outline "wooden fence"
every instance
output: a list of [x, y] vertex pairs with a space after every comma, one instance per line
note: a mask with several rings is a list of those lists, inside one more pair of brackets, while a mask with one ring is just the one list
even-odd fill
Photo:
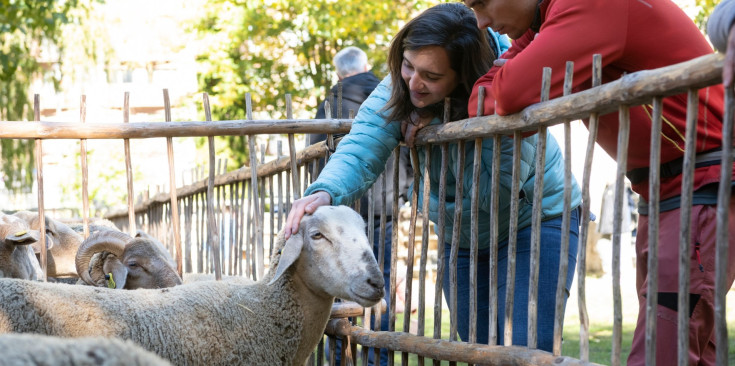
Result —
[[[420, 241], [409, 235], [406, 266], [405, 309], [412, 309], [415, 250], [419, 250], [417, 330], [410, 334], [411, 311], [403, 314], [403, 329], [396, 329], [398, 196], [386, 197], [386, 191], [369, 190], [368, 228], [379, 227], [382, 244], [388, 215], [374, 212], [372, 202], [378, 199], [393, 203], [393, 241], [391, 257], [390, 330], [377, 332], [367, 319], [379, 309], [363, 309], [332, 319], [327, 328], [329, 351], [334, 354], [335, 339], [342, 339], [342, 362], [359, 360], [366, 366], [368, 353], [377, 348], [390, 349], [389, 362], [393, 364], [393, 352], [402, 352], [401, 364], [407, 364], [412, 354], [423, 364], [427, 359], [474, 364], [589, 364], [589, 322], [586, 305], [586, 247], [590, 206], [589, 185], [599, 115], [617, 110], [620, 114], [614, 217], [612, 290], [614, 302], [610, 364], [621, 365], [622, 321], [620, 257], [624, 178], [629, 129], [628, 107], [653, 103], [650, 183], [650, 235], [649, 274], [657, 273], [659, 157], [662, 97], [684, 93], [696, 96], [698, 88], [721, 83], [722, 56], [710, 55], [665, 68], [629, 74], [600, 86], [601, 62], [597, 57], [592, 68], [596, 87], [573, 95], [567, 86], [565, 96], [548, 101], [549, 69], [544, 71], [543, 101], [511, 116], [483, 116], [424, 128], [416, 138], [419, 149], [410, 151], [414, 162], [422, 152], [426, 162], [437, 149], [441, 155], [440, 199], [445, 199], [447, 170], [455, 169], [457, 196], [462, 196], [463, 154], [458, 154], [457, 167], [447, 166], [450, 142], [464, 152], [466, 140], [475, 144], [470, 218], [462, 218], [461, 207], [454, 210], [454, 223], [469, 219], [473, 228], [470, 245], [470, 342], [460, 342], [457, 336], [456, 271], [459, 224], [453, 227], [449, 267], [442, 266], [443, 245], [437, 247], [436, 279], [431, 300], [426, 282], [429, 230], [424, 230]], [[83, 211], [86, 223], [88, 209], [85, 139], [124, 139], [128, 189], [128, 208], [107, 215], [129, 233], [141, 228], [162, 240], [176, 256], [179, 272], [213, 272], [219, 280], [223, 273], [260, 279], [267, 264], [275, 233], [282, 227], [291, 202], [300, 197], [307, 186], [319, 174], [320, 160], [328, 156], [335, 141], [331, 135], [349, 132], [351, 119], [294, 120], [287, 95], [287, 120], [253, 120], [249, 95], [247, 101], [247, 120], [212, 121], [206, 94], [203, 98], [206, 122], [171, 122], [167, 91], [163, 93], [167, 123], [128, 123], [128, 95], [124, 97], [123, 123], [86, 123], [83, 111], [80, 124], [39, 122], [40, 98], [35, 98], [36, 122], [0, 122], [0, 138], [35, 139], [38, 176], [38, 208], [43, 214], [43, 139], [80, 139], [81, 152]], [[541, 206], [547, 127], [563, 123], [565, 136], [564, 213], [561, 226], [569, 229], [572, 187], [570, 120], [589, 119], [589, 135], [581, 184], [583, 200], [577, 268], [578, 297], [580, 325], [579, 360], [561, 355], [564, 288], [568, 247], [563, 244], [557, 290], [553, 353], [536, 350], [536, 307], [540, 237], [541, 209], [535, 209], [532, 219], [531, 290], [529, 294], [528, 347], [512, 346], [513, 306], [513, 295], [505, 298], [506, 319], [498, 319], [495, 303], [498, 275], [508, 277], [507, 294], [512, 294], [515, 274], [515, 235], [510, 235], [508, 273], [491, 272], [489, 344], [475, 344], [477, 330], [475, 325], [477, 294], [478, 210], [479, 146], [490, 141], [498, 147], [502, 139], [512, 138], [514, 144], [513, 181], [518, 182], [520, 146], [523, 132], [537, 131], [538, 141], [533, 207]], [[165, 136], [168, 148], [171, 190], [134, 205], [130, 140]], [[728, 204], [730, 197], [732, 155], [724, 153], [718, 203], [715, 322], [718, 364], [727, 364], [728, 344], [725, 312], [727, 240]], [[207, 136], [209, 140], [209, 177], [188, 186], [176, 186], [172, 138], [186, 136]], [[250, 166], [231, 172], [215, 172], [213, 135], [248, 135]], [[694, 151], [693, 138], [687, 138], [681, 215], [690, 218]], [[655, 296], [647, 296], [646, 364], [655, 364]], [[286, 134], [275, 158], [265, 162], [264, 148], [256, 149], [254, 136], [261, 134]], [[723, 151], [732, 151], [733, 96], [727, 90]], [[328, 133], [328, 140], [297, 151], [294, 134]], [[681, 365], [687, 365], [687, 317], [679, 317], [678, 347]], [[417, 213], [418, 196], [416, 190], [411, 198], [410, 234], [421, 219], [423, 228], [430, 226], [428, 212]], [[442, 291], [451, 291], [450, 334], [442, 334]], [[492, 212], [498, 212], [499, 148], [493, 156]], [[497, 214], [490, 224], [490, 263], [497, 264], [498, 232]], [[680, 276], [679, 308], [688, 308], [689, 275]], [[697, 99], [690, 97], [687, 136], [695, 130]], [[326, 356], [323, 342], [308, 362], [320, 365], [335, 358]], [[497, 345], [496, 321], [505, 322], [505, 345]], [[444, 202], [439, 203], [438, 238], [444, 238]], [[424, 170], [424, 206], [428, 207], [429, 166]], [[450, 271], [452, 286], [443, 289], [441, 278], [444, 271]], [[657, 277], [651, 274], [647, 293], [656, 295]], [[686, 268], [687, 250], [681, 250], [680, 270]], [[688, 232], [682, 232], [681, 248], [689, 248]], [[518, 203], [512, 199], [510, 218], [517, 217]], [[346, 317], [363, 314], [361, 326]], [[510, 219], [510, 233], [517, 232], [517, 220]], [[520, 188], [516, 182], [510, 191], [517, 198]], [[400, 164], [386, 174], [399, 175]], [[426, 329], [427, 320], [433, 321], [434, 329]], [[420, 187], [417, 173], [413, 186]], [[433, 314], [426, 306], [434, 303]], [[569, 64], [566, 78], [572, 78]], [[45, 269], [46, 255], [40, 257]]]

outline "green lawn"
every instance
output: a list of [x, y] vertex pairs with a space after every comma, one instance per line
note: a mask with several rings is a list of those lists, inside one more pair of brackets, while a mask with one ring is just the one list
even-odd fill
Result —
[[[590, 361], [593, 362], [607, 365], [611, 363], [612, 340], [613, 329], [612, 324], [596, 324], [594, 323], [590, 325], [589, 333], [590, 335]], [[564, 328], [563, 335], [564, 340], [562, 350], [562, 355], [579, 358], [579, 323], [566, 325]], [[623, 334], [621, 354], [621, 359], [624, 363], [630, 352], [635, 324], [632, 322], [627, 322], [623, 324]], [[735, 321], [728, 321], [729, 350], [728, 361], [729, 365], [735, 365], [735, 328]]]
[[[590, 310], [591, 323], [589, 332], [590, 336], [590, 362], [609, 365], [611, 361], [612, 329], [612, 316], [609, 322], [601, 322], [593, 316], [596, 310], [611, 314], [611, 305], [606, 309], [598, 309], [599, 305], [592, 305], [596, 307]], [[577, 315], [576, 303], [571, 302], [567, 307], [563, 337], [562, 355], [579, 358], [579, 323]], [[621, 359], [624, 363], [630, 351], [636, 319], [634, 309], [630, 303], [630, 298], [624, 301], [623, 333]], [[729, 291], [727, 302], [729, 345], [729, 365], [735, 366], [735, 315], [735, 291]], [[445, 308], [442, 318], [442, 339], [449, 339], [449, 313]], [[427, 334], [433, 334], [433, 314], [427, 314], [427, 320], [425, 328]], [[398, 332], [403, 330], [403, 314], [397, 314], [395, 328]], [[418, 359], [416, 355], [410, 355], [408, 365], [418, 365]], [[394, 359], [396, 365], [401, 365], [401, 352], [395, 352]], [[425, 363], [430, 366], [431, 360], [427, 359]], [[355, 365], [361, 365], [363, 361], [359, 360]], [[448, 362], [442, 362], [442, 365], [448, 365]], [[412, 319], [416, 317], [414, 312]]]

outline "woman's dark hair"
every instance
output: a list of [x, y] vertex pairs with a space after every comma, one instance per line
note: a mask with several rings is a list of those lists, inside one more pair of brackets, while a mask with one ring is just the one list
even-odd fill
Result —
[[[450, 67], [456, 72], [459, 84], [450, 95], [451, 101], [450, 120], [456, 120], [467, 118], [467, 105], [474, 83], [489, 70], [495, 57], [489, 47], [485, 30], [478, 29], [476, 19], [472, 10], [460, 3], [443, 3], [428, 9], [407, 23], [392, 40], [388, 57], [388, 63], [392, 84], [392, 94], [384, 109], [391, 110], [388, 121], [402, 121], [408, 119], [412, 111], [417, 109], [411, 102], [408, 88], [401, 76], [401, 68], [403, 61], [403, 54], [405, 50], [415, 51], [428, 46], [439, 46], [446, 50], [450, 63]], [[444, 101], [422, 108], [435, 116], [443, 114]]]

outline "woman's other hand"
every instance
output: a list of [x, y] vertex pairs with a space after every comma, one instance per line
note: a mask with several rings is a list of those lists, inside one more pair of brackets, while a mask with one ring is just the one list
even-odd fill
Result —
[[319, 206], [327, 206], [331, 204], [331, 196], [327, 193], [323, 191], [317, 191], [310, 195], [299, 199], [293, 202], [291, 209], [288, 215], [284, 229], [285, 238], [288, 239], [292, 234], [297, 232], [301, 220], [306, 213], [312, 214]]

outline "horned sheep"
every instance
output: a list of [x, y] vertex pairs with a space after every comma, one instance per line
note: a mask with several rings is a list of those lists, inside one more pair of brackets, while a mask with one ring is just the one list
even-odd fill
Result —
[[116, 291], [103, 288], [40, 283], [0, 278], [0, 332], [31, 332], [66, 337], [102, 336], [128, 339], [176, 364], [230, 365], [235, 364], [279, 364], [302, 365], [321, 338], [335, 297], [354, 301], [364, 306], [371, 306], [382, 300], [384, 283], [365, 233], [365, 224], [359, 214], [346, 206], [330, 207], [325, 206], [304, 217], [299, 230], [287, 240], [280, 232], [268, 275], [250, 286], [231, 281], [204, 281], [158, 290]]
[[64, 338], [40, 335], [24, 334], [8, 334], [0, 336], [0, 354], [2, 358], [1, 365], [12, 366], [94, 366], [98, 365], [113, 366], [164, 366], [171, 365], [169, 362], [131, 342], [112, 338]]
[[77, 272], [82, 282], [94, 286], [122, 289], [159, 288], [172, 287], [183, 283], [176, 269], [176, 264], [170, 254], [158, 240], [140, 231], [134, 238], [120, 231], [103, 229], [94, 231], [81, 245], [77, 252], [75, 260]]

